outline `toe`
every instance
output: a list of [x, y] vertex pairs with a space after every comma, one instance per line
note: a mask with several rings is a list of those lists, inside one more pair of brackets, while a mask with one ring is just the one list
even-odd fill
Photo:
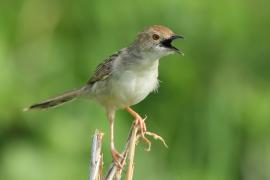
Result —
[[123, 168], [121, 164], [121, 159], [122, 161], [123, 157], [119, 152], [114, 149], [112, 149], [111, 152], [114, 163], [118, 168]]

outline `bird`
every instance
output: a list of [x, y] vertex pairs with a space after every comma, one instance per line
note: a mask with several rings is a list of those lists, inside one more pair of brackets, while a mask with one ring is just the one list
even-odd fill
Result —
[[55, 107], [80, 97], [85, 97], [92, 100], [97, 101], [100, 105], [104, 107], [106, 111], [106, 115], [110, 125], [110, 151], [115, 164], [119, 165], [119, 158], [121, 158], [121, 154], [116, 149], [114, 143], [114, 126], [115, 114], [118, 109], [124, 109], [134, 117], [135, 124], [139, 126], [143, 138], [147, 141], [149, 141], [143, 136], [146, 131], [146, 126], [143, 118], [135, 111], [131, 107], [145, 99], [148, 95], [159, 87], [158, 73], [159, 59], [174, 53], [183, 54], [182, 50], [179, 49], [172, 45], [172, 42], [177, 39], [183, 39], [183, 35], [176, 34], [168, 27], [161, 25], [152, 25], [144, 28], [137, 35], [134, 41], [127, 46], [114, 53], [97, 66], [95, 71], [89, 80], [83, 86], [65, 92], [32, 105], [24, 109], [24, 111], [39, 109], [45, 109]]

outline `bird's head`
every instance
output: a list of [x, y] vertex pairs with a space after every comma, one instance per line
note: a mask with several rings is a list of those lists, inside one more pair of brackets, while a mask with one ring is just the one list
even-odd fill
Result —
[[175, 47], [171, 44], [173, 40], [181, 38], [183, 38], [183, 36], [178, 35], [174, 33], [168, 28], [164, 26], [158, 25], [154, 25], [152, 26], [146, 27], [143, 31], [139, 33], [137, 37], [135, 42], [136, 46], [140, 49], [141, 52], [149, 54], [149, 55], [152, 54], [158, 58], [171, 54], [176, 52], [177, 53], [183, 54], [183, 52], [179, 49]]

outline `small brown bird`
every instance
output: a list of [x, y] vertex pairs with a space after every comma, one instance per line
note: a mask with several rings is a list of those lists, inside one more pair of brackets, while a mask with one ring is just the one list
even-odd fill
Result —
[[154, 25], [145, 28], [143, 31], [138, 34], [134, 42], [127, 47], [122, 49], [110, 56], [102, 63], [98, 65], [95, 72], [88, 82], [82, 87], [66, 92], [54, 97], [32, 105], [24, 110], [43, 109], [57, 106], [80, 96], [85, 96], [98, 102], [106, 109], [107, 115], [110, 125], [110, 146], [113, 159], [115, 163], [119, 165], [118, 158], [122, 156], [115, 150], [114, 141], [114, 127], [115, 111], [120, 108], [124, 108], [135, 118], [136, 124], [140, 125], [140, 129], [143, 139], [146, 128], [144, 121], [139, 114], [129, 107], [136, 104], [141, 101], [151, 92], [158, 88], [158, 72], [159, 58], [175, 53], [183, 54], [182, 52], [171, 44], [173, 40], [184, 37], [174, 33], [167, 27], [159, 25]]

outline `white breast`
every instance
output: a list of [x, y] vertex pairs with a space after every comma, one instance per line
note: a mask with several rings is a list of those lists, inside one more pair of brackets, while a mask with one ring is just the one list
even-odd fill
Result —
[[113, 98], [114, 103], [119, 107], [124, 107], [133, 105], [138, 103], [144, 99], [147, 95], [158, 87], [158, 60], [157, 60], [151, 64], [145, 67], [137, 67], [133, 69], [130, 69], [119, 71], [120, 73], [115, 74], [114, 81], [113, 79], [113, 84], [111, 84], [112, 89], [111, 90], [111, 94]]

